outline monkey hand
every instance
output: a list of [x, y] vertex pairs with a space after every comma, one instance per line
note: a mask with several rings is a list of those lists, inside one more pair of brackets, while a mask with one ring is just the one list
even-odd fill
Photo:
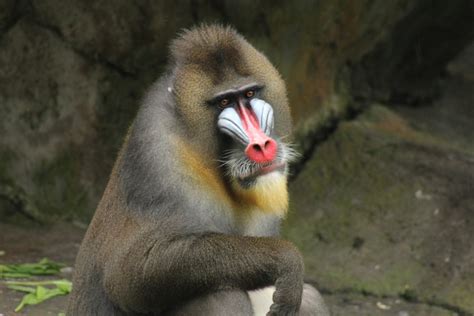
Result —
[[303, 274], [304, 266], [302, 257], [298, 250], [296, 248], [292, 251], [285, 253], [285, 258], [283, 268], [281, 269], [280, 276], [276, 281], [275, 285], [276, 289], [273, 295], [273, 303], [270, 307], [270, 310], [267, 314], [267, 316], [288, 316], [297, 315], [301, 304], [303, 288]]

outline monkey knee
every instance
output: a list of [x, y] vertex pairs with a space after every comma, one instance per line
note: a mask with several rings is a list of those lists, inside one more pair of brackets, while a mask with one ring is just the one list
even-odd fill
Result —
[[299, 314], [301, 316], [329, 316], [330, 314], [328, 309], [324, 302], [324, 301], [320, 293], [312, 286], [308, 284], [304, 284], [302, 301]]

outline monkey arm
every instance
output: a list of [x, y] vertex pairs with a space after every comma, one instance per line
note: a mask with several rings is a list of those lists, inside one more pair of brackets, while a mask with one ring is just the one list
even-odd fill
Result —
[[[296, 310], [300, 307], [303, 282], [303, 262], [300, 253], [290, 242], [270, 237], [252, 237], [228, 235], [215, 233], [204, 233], [177, 237], [164, 243], [154, 242], [145, 253], [136, 254], [133, 249], [146, 248], [142, 246], [130, 248], [131, 253], [115, 257], [106, 269], [104, 284], [109, 298], [123, 309], [141, 312], [150, 312], [143, 307], [151, 307], [153, 311], [163, 311], [183, 301], [210, 292], [227, 289], [252, 290], [275, 284], [274, 308], [282, 306], [287, 310]], [[130, 291], [135, 291], [134, 295], [130, 295]]]

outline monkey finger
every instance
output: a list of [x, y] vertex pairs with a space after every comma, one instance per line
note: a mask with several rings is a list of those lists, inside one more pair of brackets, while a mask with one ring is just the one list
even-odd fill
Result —
[[296, 306], [279, 304], [275, 303], [271, 305], [270, 310], [267, 314], [266, 316], [294, 316], [298, 315], [298, 309]]

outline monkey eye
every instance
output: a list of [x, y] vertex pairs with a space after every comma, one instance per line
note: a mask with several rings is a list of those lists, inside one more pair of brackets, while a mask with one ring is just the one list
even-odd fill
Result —
[[245, 95], [246, 95], [247, 98], [251, 98], [252, 97], [255, 95], [255, 91], [253, 90], [248, 90]]
[[222, 99], [221, 99], [219, 103], [219, 107], [222, 108], [226, 107], [229, 103], [229, 99], [228, 98], [224, 98]]

